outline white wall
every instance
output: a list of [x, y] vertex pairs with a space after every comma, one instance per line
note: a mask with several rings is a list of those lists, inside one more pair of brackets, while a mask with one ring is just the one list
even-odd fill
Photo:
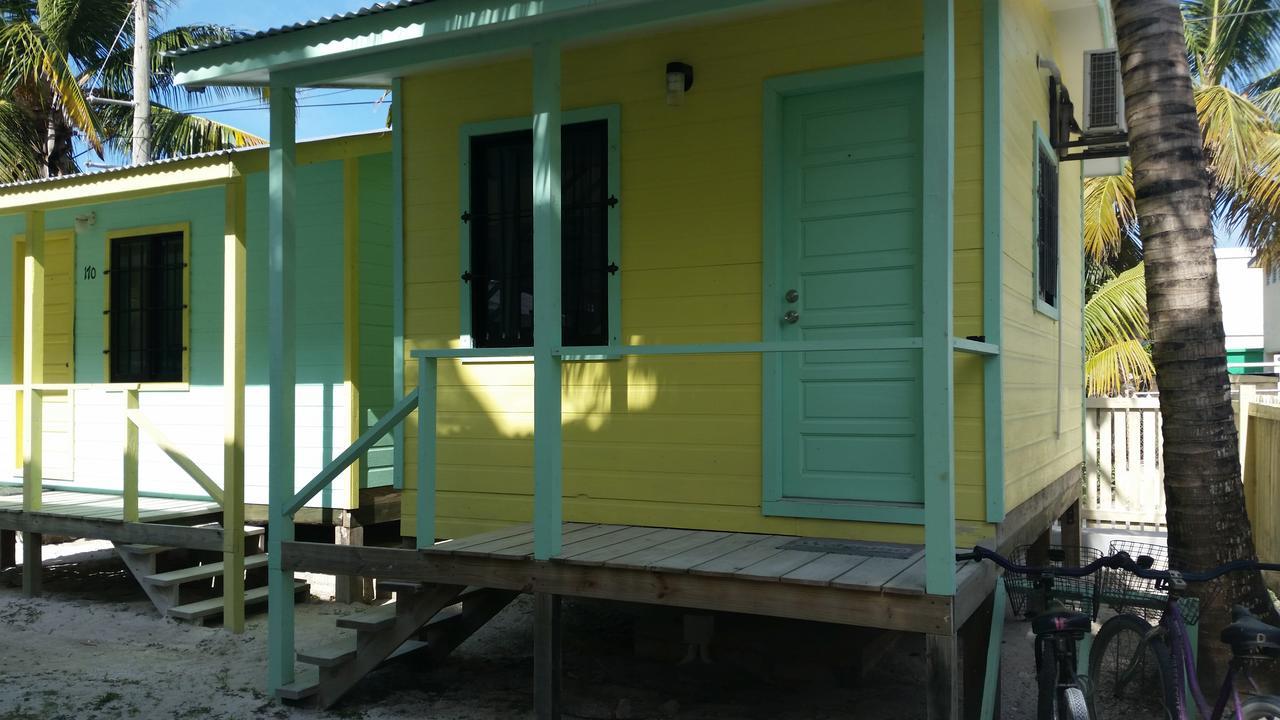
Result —
[[[1253, 252], [1247, 248], [1216, 248], [1217, 270], [1225, 332], [1227, 337], [1226, 345], [1228, 349], [1252, 349], [1264, 347], [1264, 270], [1250, 267]], [[1271, 315], [1280, 315], [1279, 311]], [[1272, 339], [1280, 341], [1279, 337]]]

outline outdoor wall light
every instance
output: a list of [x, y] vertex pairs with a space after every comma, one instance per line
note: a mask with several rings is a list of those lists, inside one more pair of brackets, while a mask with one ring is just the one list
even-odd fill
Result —
[[76, 232], [82, 234], [86, 232], [88, 228], [97, 224], [96, 212], [92, 211], [85, 215], [77, 216], [73, 219]]
[[693, 87], [693, 67], [683, 62], [674, 61], [668, 63], [666, 67], [666, 101], [669, 106], [681, 106], [684, 101], [684, 94]]

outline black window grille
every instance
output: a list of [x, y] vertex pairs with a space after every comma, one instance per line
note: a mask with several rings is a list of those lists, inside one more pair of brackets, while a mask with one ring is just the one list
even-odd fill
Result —
[[1059, 218], [1059, 176], [1058, 167], [1052, 154], [1041, 145], [1039, 151], [1037, 194], [1038, 221], [1037, 236], [1037, 291], [1040, 301], [1053, 308], [1058, 308]]
[[112, 382], [178, 382], [183, 381], [184, 233], [176, 232], [114, 239], [110, 244], [109, 365]]
[[[470, 291], [473, 344], [477, 347], [516, 347], [533, 345], [533, 244], [532, 135], [531, 130], [472, 137], [470, 175]], [[562, 340], [565, 345], [604, 345], [608, 343], [608, 205], [608, 124], [602, 120], [563, 126], [562, 135]]]

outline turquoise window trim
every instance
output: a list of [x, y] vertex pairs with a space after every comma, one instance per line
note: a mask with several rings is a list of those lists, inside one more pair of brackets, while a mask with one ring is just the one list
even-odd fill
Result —
[[[1003, 315], [1003, 157], [1003, 101], [1001, 0], [983, 0], [983, 110], [984, 118], [983, 191], [984, 199], [983, 222], [984, 295], [983, 306], [983, 327], [987, 343], [1001, 346]], [[1003, 361], [998, 354], [984, 361], [984, 468], [986, 520], [997, 524], [1005, 519], [1004, 417], [1003, 412]]]
[[1041, 271], [1038, 251], [1040, 214], [1039, 193], [1040, 164], [1044, 151], [1051, 157], [1055, 168], [1059, 168], [1056, 152], [1037, 120], [1033, 124], [1032, 209], [1032, 298], [1035, 311], [1056, 321], [1061, 321], [1061, 265], [1062, 245], [1060, 239], [1057, 250], [1059, 258], [1057, 265], [1057, 305], [1051, 305], [1040, 298], [1039, 281]]
[[[779, 249], [782, 238], [782, 102], [784, 98], [901, 76], [923, 74], [924, 59], [916, 57], [774, 77], [764, 80], [762, 101], [763, 121], [763, 216], [762, 338], [765, 343], [780, 340], [780, 328], [770, 299], [780, 297], [782, 285], [779, 275]], [[782, 377], [782, 360], [777, 353], [764, 353], [762, 360], [762, 512], [765, 516], [793, 517], [912, 524], [924, 524], [924, 507], [884, 503], [813, 500], [784, 498], [781, 437]]]
[[[611, 261], [621, 265], [621, 164], [621, 107], [615, 104], [566, 111], [562, 113], [562, 125], [605, 120], [608, 124], [607, 138], [609, 146], [608, 193], [620, 201], [608, 214], [608, 251]], [[529, 129], [532, 125], [532, 117], [517, 117], [470, 123], [461, 125], [459, 139], [459, 217], [470, 208], [470, 140], [474, 137]], [[607, 282], [609, 339], [610, 346], [620, 345], [621, 336], [621, 271], [610, 275]], [[459, 329], [460, 347], [471, 348], [474, 344], [469, 333], [472, 324], [469, 288], [465, 282], [459, 282]], [[470, 270], [470, 234], [468, 224], [459, 219], [459, 275]], [[524, 360], [532, 363], [532, 347], [530, 353]], [[612, 359], [611, 356], [600, 356], [593, 359]]]

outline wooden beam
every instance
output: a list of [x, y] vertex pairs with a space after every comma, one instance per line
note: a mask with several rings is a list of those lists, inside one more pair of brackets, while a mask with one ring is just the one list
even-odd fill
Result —
[[1074, 468], [1009, 512], [1005, 520], [996, 526], [996, 549], [1000, 552], [1007, 554], [1018, 546], [1030, 544], [1052, 525], [1053, 521], [1061, 516], [1071, 504], [1078, 501], [1080, 496], [1080, 469]]
[[434, 545], [436, 538], [437, 405], [438, 360], [432, 358], [418, 359], [419, 371], [417, 394], [418, 425], [417, 452], [418, 474], [416, 492], [416, 525], [415, 532], [416, 544], [419, 549], [426, 549]]
[[[23, 329], [23, 440], [23, 510], [28, 511], [39, 510], [42, 504], [43, 460], [43, 393], [33, 387], [44, 382], [44, 359], [45, 269], [44, 264], [45, 216], [43, 211], [33, 210], [25, 213], [25, 231]], [[41, 590], [42, 558], [42, 539], [39, 533], [23, 532], [23, 590], [28, 596], [37, 595]]]
[[[360, 306], [360, 187], [359, 158], [348, 158], [343, 161], [343, 323], [345, 331], [343, 359], [343, 371], [348, 407], [348, 436], [344, 441], [349, 444], [359, 438], [363, 421], [360, 394], [360, 343], [361, 329]], [[348, 488], [349, 506], [357, 507], [362, 476], [360, 458], [356, 458], [350, 465], [348, 473]]]
[[159, 545], [217, 552], [222, 550], [223, 530], [219, 528], [195, 527], [154, 523], [126, 523], [118, 520], [50, 514], [41, 512], [0, 512], [0, 530], [16, 530], [24, 533], [24, 544], [26, 534], [41, 534], [102, 539], [123, 543]]
[[124, 443], [122, 456], [123, 492], [123, 502], [122, 518], [127, 522], [137, 522], [139, 518], [138, 498], [139, 472], [139, 436], [138, 425], [131, 418], [131, 413], [139, 412], [139, 393], [136, 388], [123, 391], [124, 413]]
[[954, 423], [953, 290], [954, 121], [955, 98], [954, 19], [953, 0], [924, 0], [923, 245], [922, 282], [924, 293], [922, 329], [924, 338], [922, 368], [923, 428], [923, 476], [925, 507], [926, 588], [932, 594], [950, 595], [955, 592], [954, 550], [955, 544]]
[[[983, 11], [983, 330], [987, 342], [999, 346], [1002, 341], [1003, 306], [1003, 256], [1002, 233], [1003, 201], [1003, 101], [1001, 0], [983, 0]], [[984, 419], [984, 463], [986, 518], [988, 522], [1001, 522], [1005, 515], [1003, 376], [1002, 356], [997, 355], [986, 360], [983, 367]]]
[[[404, 296], [405, 279], [404, 272], [404, 145], [405, 141], [404, 116], [404, 96], [401, 78], [397, 78], [392, 81], [390, 114], [392, 128], [390, 201], [391, 205], [392, 325], [392, 397], [403, 397], [405, 393]], [[405, 435], [403, 426], [397, 425], [393, 431], [393, 487], [398, 490], [404, 489], [404, 441]]]
[[16, 552], [16, 532], [13, 530], [0, 530], [0, 571], [6, 570], [17, 565]]
[[[224, 501], [224, 491], [192, 460], [183, 452], [148, 418], [136, 407], [131, 407], [126, 410], [126, 416], [130, 424], [147, 434], [148, 438], [176, 464], [209, 495], [211, 499], [221, 505]], [[136, 406], [136, 389], [125, 393], [134, 393]]]
[[535, 704], [537, 720], [561, 720], [562, 668], [562, 602], [560, 596], [547, 593], [535, 593], [534, 599], [535, 613], [535, 648], [534, 652], [535, 672]]
[[561, 345], [561, 192], [560, 175], [561, 153], [561, 47], [556, 41], [536, 44], [533, 51], [533, 148], [534, 310], [534, 517], [535, 557], [546, 560], [560, 552], [563, 502], [562, 493], [561, 359], [554, 353]]
[[948, 596], [904, 595], [725, 577], [519, 559], [455, 555], [406, 549], [373, 547], [343, 547], [317, 543], [289, 542], [284, 544], [282, 562], [287, 570], [453, 584], [500, 589], [762, 615], [913, 632], [950, 633], [953, 598]]
[[[242, 529], [245, 520], [244, 493], [246, 338], [246, 191], [243, 179], [235, 179], [225, 187], [223, 270], [223, 433], [223, 528]], [[245, 541], [243, 532], [229, 532], [224, 535], [223, 558], [223, 624], [235, 634], [244, 631], [244, 569]]]
[[269, 524], [268, 609], [268, 690], [273, 693], [294, 681], [294, 575], [281, 565], [281, 545], [294, 537], [293, 518], [286, 510], [294, 496], [295, 450], [295, 285], [294, 276], [295, 230], [296, 88], [277, 84], [271, 88], [269, 113], [270, 137], [268, 183], [268, 282], [269, 444], [268, 473], [270, 520]]
[[961, 720], [961, 685], [959, 681], [962, 671], [958, 649], [958, 637], [954, 634], [925, 634], [926, 686], [926, 711], [928, 720]]

